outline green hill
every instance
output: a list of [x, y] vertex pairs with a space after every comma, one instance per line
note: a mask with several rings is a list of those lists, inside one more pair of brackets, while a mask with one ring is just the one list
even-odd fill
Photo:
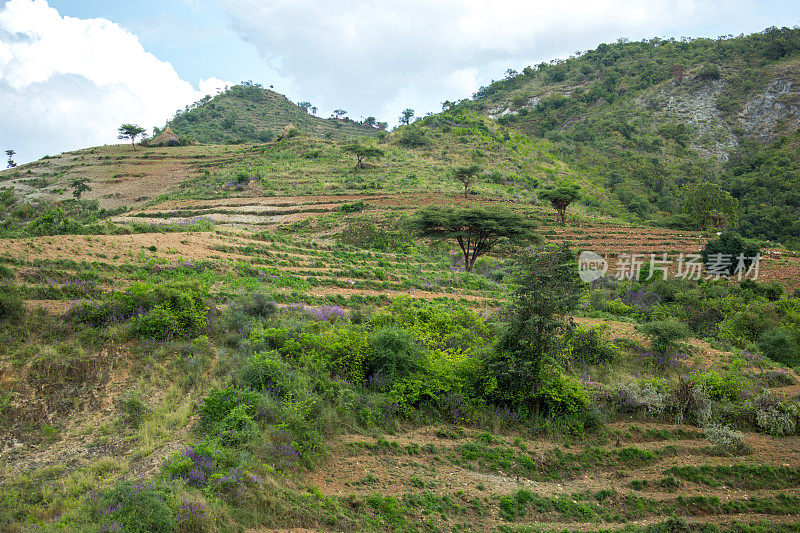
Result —
[[771, 28], [754, 35], [715, 39], [622, 41], [612, 44], [603, 44], [574, 58], [527, 67], [520, 73], [509, 69], [506, 77], [478, 90], [471, 100], [463, 100], [444, 113], [443, 119], [475, 112], [522, 133], [553, 142], [556, 154], [580, 174], [597, 175], [628, 213], [642, 219], [675, 224], [669, 217], [681, 209], [684, 184], [705, 180], [719, 183], [740, 200], [740, 230], [748, 237], [783, 241], [796, 247], [800, 242], [800, 227], [796, 215], [800, 199], [796, 192], [800, 179], [798, 151], [800, 119], [800, 30]]
[[208, 96], [180, 111], [167, 124], [180, 137], [203, 143], [270, 142], [290, 124], [297, 128], [299, 133], [311, 136], [341, 139], [376, 135], [379, 130], [375, 127], [345, 118], [337, 119], [333, 118], [325, 119], [316, 116], [288, 100], [285, 96], [249, 82], [231, 87], [213, 98]]

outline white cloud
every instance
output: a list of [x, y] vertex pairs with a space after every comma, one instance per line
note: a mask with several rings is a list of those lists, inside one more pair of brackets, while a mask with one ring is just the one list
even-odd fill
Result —
[[342, 106], [357, 115], [378, 114], [392, 122], [403, 107], [416, 107], [418, 112], [436, 110], [443, 100], [465, 97], [494, 77], [500, 77], [506, 68], [517, 68], [573, 53], [622, 37], [639, 38], [693, 30], [712, 20], [721, 24], [736, 17], [742, 6], [751, 6], [753, 1], [673, 0], [437, 0], [215, 0], [228, 15], [232, 28], [288, 79], [299, 96], [327, 110]]
[[81, 147], [117, 142], [116, 129], [122, 122], [133, 122], [148, 128], [163, 124], [177, 110], [207, 94], [213, 94], [226, 83], [214, 78], [201, 81], [199, 91], [180, 78], [172, 66], [144, 50], [137, 37], [113, 22], [103, 19], [82, 19], [62, 16], [44, 0], [10, 0], [0, 10], [0, 149], [14, 148], [18, 153], [18, 161], [30, 160], [45, 154]]

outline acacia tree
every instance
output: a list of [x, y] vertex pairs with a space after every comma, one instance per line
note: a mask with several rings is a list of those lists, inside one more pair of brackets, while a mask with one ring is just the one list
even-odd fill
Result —
[[462, 250], [466, 272], [471, 272], [477, 258], [489, 252], [501, 241], [516, 244], [538, 242], [541, 238], [534, 233], [535, 223], [526, 217], [503, 207], [474, 207], [460, 208], [431, 206], [416, 211], [408, 223], [408, 228], [419, 237], [437, 240], [455, 240]]
[[342, 117], [347, 114], [347, 111], [343, 109], [335, 109], [333, 112], [334, 116], [336, 119], [340, 119]]
[[297, 105], [301, 108], [308, 112], [311, 107], [312, 109], [312, 105], [310, 102], [304, 101], [303, 102], [299, 102]]
[[569, 205], [574, 201], [580, 197], [579, 191], [580, 187], [576, 185], [562, 185], [554, 188], [541, 190], [538, 194], [539, 198], [550, 202], [556, 211], [557, 215], [557, 220], [563, 224], [566, 224], [566, 211]]
[[585, 393], [577, 384], [563, 376], [561, 369], [566, 335], [574, 328], [571, 315], [578, 306], [583, 286], [579, 278], [577, 264], [571, 251], [565, 246], [543, 251], [527, 250], [517, 258], [514, 276], [517, 288], [512, 296], [508, 311], [509, 320], [496, 352], [485, 362], [489, 384], [487, 392], [497, 403], [532, 408], [538, 415], [544, 407], [548, 414], [576, 414], [588, 404]]
[[456, 168], [452, 176], [464, 186], [464, 198], [469, 198], [468, 192], [469, 188], [477, 179], [477, 177], [481, 169], [478, 165], [474, 164], [469, 166]]
[[13, 156], [17, 153], [12, 149], [10, 149], [5, 151], [5, 153], [8, 158], [7, 164], [7, 168], [13, 168], [17, 166], [17, 165], [13, 160]]
[[731, 194], [718, 185], [710, 182], [700, 182], [702, 183], [687, 186], [684, 190], [685, 199], [683, 208], [685, 213], [698, 227], [702, 232], [709, 222], [717, 229], [724, 229], [736, 226], [738, 219], [738, 200], [732, 197]]
[[357, 170], [363, 168], [364, 161], [368, 159], [377, 159], [383, 157], [384, 153], [381, 149], [368, 145], [362, 145], [357, 143], [353, 143], [342, 148], [343, 151], [353, 154], [356, 158], [356, 162], [355, 169]]
[[371, 127], [375, 127], [377, 122], [375, 117], [373, 116], [369, 116], [364, 119], [364, 124]]
[[409, 125], [411, 120], [415, 113], [414, 109], [410, 108], [405, 108], [401, 113], [399, 120], [401, 124]]
[[133, 149], [135, 150], [135, 140], [137, 136], [146, 136], [145, 129], [137, 125], [133, 124], [122, 124], [118, 129], [118, 139], [130, 139], [132, 144]]

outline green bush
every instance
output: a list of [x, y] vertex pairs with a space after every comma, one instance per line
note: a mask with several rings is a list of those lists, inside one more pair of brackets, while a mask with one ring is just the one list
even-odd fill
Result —
[[173, 533], [176, 528], [174, 516], [168, 504], [168, 493], [164, 490], [140, 483], [121, 482], [102, 495], [101, 506], [96, 512], [101, 521], [106, 523], [109, 529], [116, 525], [119, 531], [126, 533]]
[[279, 354], [272, 352], [257, 353], [249, 357], [239, 373], [240, 381], [243, 386], [251, 390], [264, 393], [268, 393], [280, 398], [285, 396], [288, 391], [286, 384], [286, 378], [288, 370], [283, 363]]
[[778, 327], [763, 332], [758, 339], [758, 348], [769, 358], [790, 367], [800, 364], [800, 347], [793, 332], [786, 327]]
[[369, 346], [365, 362], [366, 376], [380, 376], [391, 379], [410, 375], [423, 370], [424, 358], [423, 350], [408, 331], [399, 328], [385, 327], [377, 330], [369, 336]]
[[[737, 269], [741, 269], [744, 276], [753, 263], [753, 259], [760, 251], [758, 246], [744, 239], [737, 233], [733, 231], [726, 231], [717, 238], [709, 241], [705, 246], [702, 252], [702, 258], [707, 270], [716, 263], [720, 265], [714, 273], [727, 277], [738, 275]], [[739, 265], [739, 257], [742, 257], [742, 265]], [[717, 262], [714, 258], [723, 260]]]
[[595, 364], [614, 361], [620, 354], [619, 349], [613, 344], [604, 340], [602, 336], [603, 330], [601, 327], [578, 327], [574, 331], [570, 340], [571, 349], [571, 358], [575, 361], [588, 364]]
[[200, 335], [208, 329], [211, 306], [207, 288], [195, 282], [153, 284], [137, 283], [122, 291], [116, 291], [99, 302], [84, 303], [70, 310], [69, 317], [74, 321], [98, 327], [134, 320], [132, 331], [134, 335], [163, 339], [175, 337], [193, 338]]
[[207, 429], [213, 428], [219, 426], [238, 406], [244, 406], [244, 410], [237, 411], [252, 416], [255, 411], [255, 406], [258, 401], [258, 395], [253, 392], [239, 390], [231, 384], [224, 388], [216, 388], [212, 389], [204, 400], [200, 409], [200, 418], [201, 426]]

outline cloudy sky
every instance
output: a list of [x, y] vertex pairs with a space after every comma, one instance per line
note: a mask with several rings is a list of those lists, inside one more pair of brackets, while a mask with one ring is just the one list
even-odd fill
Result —
[[521, 70], [524, 66], [594, 48], [599, 43], [625, 38], [715, 36], [759, 31], [769, 26], [795, 26], [800, 24], [800, 4], [795, 0], [295, 0], [138, 0], [131, 2], [100, 0], [0, 0], [0, 150], [15, 149], [18, 163], [75, 148], [116, 142], [116, 128], [123, 122], [135, 122], [147, 128], [162, 126], [175, 111], [228, 83], [250, 80], [273, 86], [294, 101], [310, 100], [325, 117], [336, 107], [345, 108], [354, 120], [371, 114], [393, 125], [401, 109], [412, 106], [420, 114], [439, 110], [441, 101], [467, 97], [480, 86], [501, 77], [507, 68]]

